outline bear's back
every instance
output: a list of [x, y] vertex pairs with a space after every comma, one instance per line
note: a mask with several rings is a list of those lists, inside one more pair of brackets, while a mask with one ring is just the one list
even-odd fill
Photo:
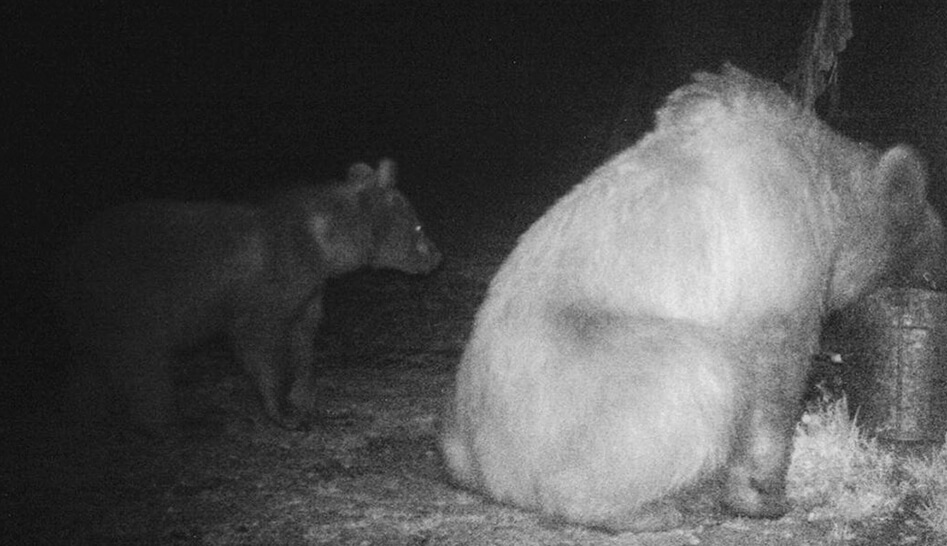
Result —
[[790, 312], [802, 305], [815, 305], [826, 279], [834, 244], [835, 214], [831, 184], [838, 182], [818, 171], [827, 160], [821, 156], [820, 139], [832, 138], [821, 122], [798, 107], [774, 85], [761, 83], [735, 70], [722, 76], [705, 75], [671, 95], [657, 117], [657, 127], [636, 145], [612, 158], [549, 210], [525, 235], [494, 281], [491, 291], [505, 309], [533, 307], [528, 300], [544, 301], [553, 297], [604, 304], [621, 313], [671, 317], [726, 326], [745, 318], [751, 321], [764, 314]]

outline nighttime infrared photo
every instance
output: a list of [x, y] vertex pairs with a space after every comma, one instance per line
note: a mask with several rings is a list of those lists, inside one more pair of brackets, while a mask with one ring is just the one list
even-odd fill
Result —
[[947, 4], [938, 0], [399, 2], [357, 0], [307, 3], [15, 3], [3, 6], [4, 182], [9, 188], [4, 225], [4, 345], [0, 401], [0, 543], [21, 544], [770, 545], [947, 544], [947, 132]]

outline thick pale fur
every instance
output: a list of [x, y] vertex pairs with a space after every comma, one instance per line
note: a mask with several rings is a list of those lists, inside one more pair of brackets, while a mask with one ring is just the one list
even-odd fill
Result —
[[655, 530], [676, 526], [682, 520], [673, 496], [694, 487], [720, 483], [719, 498], [736, 513], [775, 517], [787, 511], [784, 488], [794, 424], [798, 418], [811, 354], [817, 351], [820, 318], [921, 259], [941, 264], [943, 228], [925, 201], [924, 168], [910, 150], [900, 146], [884, 154], [841, 138], [775, 87], [728, 65], [721, 74], [697, 74], [694, 82], [673, 93], [658, 114], [654, 131], [594, 172], [526, 231], [491, 283], [457, 373], [456, 390], [444, 420], [440, 446], [451, 475], [459, 484], [484, 492], [492, 498], [574, 522], [616, 530]]
[[[177, 420], [173, 368], [182, 355], [216, 335], [226, 336], [232, 344], [235, 357], [254, 380], [268, 416], [289, 429], [305, 426], [315, 412], [317, 398], [313, 353], [314, 336], [322, 315], [322, 301], [325, 279], [365, 266], [398, 269], [408, 273], [426, 273], [438, 265], [441, 254], [424, 234], [412, 206], [395, 187], [394, 162], [384, 159], [376, 171], [364, 163], [351, 166], [346, 182], [301, 187], [287, 191], [263, 206], [212, 202], [149, 201], [122, 206], [105, 213], [81, 233], [63, 261], [64, 307], [74, 346], [85, 366], [104, 370], [135, 423], [157, 430]], [[80, 406], [87, 400], [80, 391], [75, 398]]]

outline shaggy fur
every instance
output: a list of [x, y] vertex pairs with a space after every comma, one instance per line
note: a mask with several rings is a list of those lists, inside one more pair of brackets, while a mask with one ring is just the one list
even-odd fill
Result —
[[196, 203], [149, 201], [123, 206], [104, 214], [81, 234], [64, 262], [67, 312], [75, 346], [90, 364], [105, 368], [115, 389], [124, 397], [133, 420], [150, 428], [160, 428], [176, 419], [172, 364], [185, 352], [217, 334], [229, 337], [237, 359], [256, 383], [268, 416], [290, 429], [304, 426], [314, 413], [316, 398], [313, 358], [313, 340], [322, 312], [324, 280], [365, 266], [397, 269], [409, 273], [426, 273], [438, 265], [441, 255], [422, 231], [412, 206], [394, 186], [394, 163], [385, 159], [376, 171], [363, 163], [351, 166], [346, 182], [295, 188], [262, 207], [214, 202]]
[[667, 99], [650, 134], [591, 174], [527, 231], [491, 283], [457, 373], [456, 390], [444, 420], [440, 446], [454, 480], [498, 500], [574, 522], [615, 530], [658, 530], [680, 525], [679, 492], [705, 489], [738, 515], [777, 517], [789, 509], [784, 493], [793, 430], [799, 416], [811, 355], [817, 352], [820, 321], [826, 312], [897, 276], [923, 274], [926, 266], [943, 263], [943, 227], [925, 200], [926, 171], [911, 149], [899, 146], [883, 153], [840, 137], [773, 85], [727, 65], [721, 74], [701, 73]]

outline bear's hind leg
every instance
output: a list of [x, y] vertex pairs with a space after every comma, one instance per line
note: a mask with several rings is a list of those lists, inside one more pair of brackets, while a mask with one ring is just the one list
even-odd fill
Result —
[[629, 494], [628, 490], [621, 492], [629, 498], [623, 498], [621, 493], [614, 496], [600, 497], [604, 487], [595, 483], [594, 474], [589, 474], [590, 468], [575, 468], [547, 477], [537, 491], [541, 504], [550, 514], [553, 520], [578, 522], [589, 527], [614, 533], [635, 532], [657, 532], [680, 527], [684, 520], [681, 503], [672, 495], [633, 506], [627, 504], [641, 494]]
[[645, 505], [630, 513], [604, 521], [599, 525], [594, 526], [614, 533], [625, 532], [659, 532], [679, 528], [683, 523], [684, 517], [674, 502], [670, 500], [662, 500]]
[[253, 320], [241, 325], [233, 334], [236, 357], [255, 385], [267, 416], [280, 425], [285, 426], [282, 405], [284, 386], [284, 366], [286, 358], [286, 332], [279, 329], [272, 321]]

